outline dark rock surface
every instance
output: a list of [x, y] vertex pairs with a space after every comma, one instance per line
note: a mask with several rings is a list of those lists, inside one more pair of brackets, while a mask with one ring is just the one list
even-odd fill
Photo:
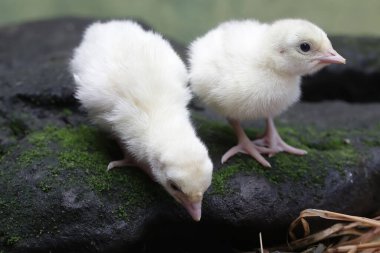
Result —
[[[303, 103], [295, 106], [276, 120], [282, 135], [290, 143], [308, 149], [309, 154], [304, 157], [279, 154], [270, 159], [273, 169], [264, 169], [251, 159], [243, 155], [234, 158], [222, 167], [219, 161], [222, 153], [235, 143], [231, 129], [215, 115], [208, 111], [195, 111], [193, 117], [200, 135], [209, 147], [215, 166], [213, 184], [205, 196], [202, 221], [194, 224], [183, 210], [156, 184], [152, 182], [141, 172], [134, 168], [119, 169], [106, 174], [105, 168], [109, 160], [121, 157], [120, 153], [113, 142], [91, 125], [73, 97], [74, 86], [67, 69], [67, 63], [74, 47], [79, 43], [82, 31], [92, 21], [80, 19], [60, 19], [0, 28], [0, 252], [156, 252], [163, 248], [166, 252], [196, 252], [208, 250], [214, 252], [232, 252], [233, 248], [251, 248], [258, 245], [258, 232], [263, 232], [266, 245], [286, 240], [286, 226], [305, 208], [318, 208], [360, 215], [369, 215], [380, 209], [380, 104], [353, 105], [341, 102], [328, 102], [316, 104]], [[249, 136], [254, 137], [262, 128], [261, 122], [247, 125]], [[358, 70], [359, 74], [367, 76], [369, 69]], [[342, 74], [336, 70], [334, 78], [339, 79]], [[185, 48], [177, 46], [177, 50], [183, 53]], [[321, 78], [318, 85], [327, 85]]]

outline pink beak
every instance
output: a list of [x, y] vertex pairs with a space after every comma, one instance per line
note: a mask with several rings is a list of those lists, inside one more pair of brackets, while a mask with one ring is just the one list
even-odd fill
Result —
[[186, 200], [182, 202], [182, 204], [186, 209], [193, 219], [195, 221], [200, 221], [201, 217], [201, 207], [202, 203], [201, 201], [197, 202], [193, 202], [187, 201]]
[[330, 49], [326, 54], [316, 59], [321, 63], [328, 64], [345, 64], [347, 60], [340, 55], [333, 49]]

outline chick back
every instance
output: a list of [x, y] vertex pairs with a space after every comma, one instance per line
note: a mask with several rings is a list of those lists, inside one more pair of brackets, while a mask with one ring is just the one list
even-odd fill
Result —
[[191, 89], [206, 104], [224, 116], [239, 119], [252, 119], [277, 115], [300, 98], [300, 78], [291, 76], [279, 76], [273, 68], [266, 49], [269, 43], [265, 35], [271, 25], [251, 20], [243, 21], [231, 21], [223, 23], [203, 36], [194, 41], [189, 48], [190, 66], [190, 77]]
[[190, 94], [187, 86], [187, 74], [185, 65], [171, 47], [169, 43], [158, 34], [151, 31], [146, 31], [137, 23], [130, 21], [112, 21], [105, 23], [95, 23], [88, 27], [81, 43], [75, 50], [71, 65], [71, 70], [77, 85], [76, 96], [87, 110], [93, 121], [113, 133], [121, 124], [128, 125], [128, 129], [123, 129], [123, 135], [133, 138], [142, 134], [151, 123], [152, 116], [167, 108], [176, 107], [185, 108], [190, 98]]

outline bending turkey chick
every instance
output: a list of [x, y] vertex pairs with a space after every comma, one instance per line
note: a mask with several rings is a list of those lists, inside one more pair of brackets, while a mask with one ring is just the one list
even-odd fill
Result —
[[[226, 152], [222, 158], [222, 164], [237, 153], [245, 153], [253, 157], [264, 166], [270, 167], [270, 163], [260, 154], [272, 155], [282, 151], [298, 155], [305, 155], [306, 151], [288, 145], [280, 137], [274, 125], [273, 118], [285, 110], [291, 105], [299, 100], [301, 77], [315, 72], [332, 63], [345, 64], [345, 59], [334, 50], [325, 32], [315, 25], [305, 20], [293, 19], [283, 19], [270, 24], [261, 23], [255, 20], [231, 21], [221, 24], [193, 42], [189, 49], [190, 75], [191, 89], [204, 103], [226, 117], [233, 128], [239, 143]], [[240, 124], [241, 120], [251, 120], [259, 118], [267, 118], [266, 130], [263, 137], [252, 142], [248, 138]]]
[[71, 69], [77, 86], [76, 97], [88, 111], [89, 115], [94, 122], [113, 134], [119, 142], [125, 154], [124, 160], [109, 162], [108, 169], [128, 165], [136, 165], [140, 167], [167, 190], [166, 191], [185, 207], [194, 220], [199, 221], [201, 217], [201, 206], [203, 195], [211, 183], [212, 171], [212, 164], [209, 158], [207, 149], [197, 136], [190, 121], [187, 105], [192, 96], [187, 86], [188, 74], [185, 65], [165, 39], [160, 35], [151, 31], [145, 31], [137, 23], [130, 21], [112, 21], [92, 24], [85, 32], [82, 42], [75, 50], [71, 65]]

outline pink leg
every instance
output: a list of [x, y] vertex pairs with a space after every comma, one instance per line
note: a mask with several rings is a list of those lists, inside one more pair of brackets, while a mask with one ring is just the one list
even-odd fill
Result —
[[135, 166], [139, 167], [133, 159], [124, 149], [122, 143], [119, 139], [116, 139], [117, 142], [120, 148], [120, 149], [124, 151], [124, 158], [120, 160], [111, 161], [108, 165], [107, 167], [107, 171], [111, 171], [110, 170], [118, 167], [129, 166]]
[[107, 171], [111, 171], [110, 170], [118, 167], [129, 166], [137, 166], [133, 161], [133, 160], [126, 156], [123, 158], [125, 159], [112, 161], [108, 164], [107, 169]]
[[141, 169], [143, 171], [153, 180], [155, 180], [152, 174], [151, 170], [148, 165], [138, 163], [126, 155], [124, 158], [125, 159], [119, 160], [111, 161], [107, 167], [107, 171], [109, 171], [115, 168], [120, 167], [126, 166], [137, 167]]
[[238, 153], [242, 153], [247, 154], [251, 156], [256, 159], [259, 163], [266, 167], [271, 167], [270, 163], [264, 159], [264, 157], [260, 154], [270, 153], [273, 151], [267, 148], [255, 145], [247, 136], [241, 126], [239, 121], [231, 119], [228, 119], [228, 122], [231, 124], [238, 139], [238, 143], [237, 145], [233, 147], [224, 154], [222, 158], [222, 163], [226, 162], [227, 160]]
[[272, 156], [277, 153], [282, 152], [287, 152], [293, 154], [299, 155], [303, 155], [307, 154], [307, 151], [293, 147], [284, 142], [278, 133], [273, 120], [272, 118], [268, 118], [267, 121], [267, 127], [264, 136], [261, 138], [253, 141], [256, 145], [268, 147], [268, 148], [273, 151], [269, 153], [269, 156]]
[[[124, 152], [124, 158], [120, 160], [111, 161], [108, 165], [107, 167], [107, 171], [109, 171], [115, 168], [120, 167], [126, 166], [137, 167], [141, 169], [150, 177], [154, 180], [154, 178], [152, 174], [151, 169], [147, 164], [141, 163], [135, 160], [128, 152]], [[118, 139], [117, 141], [121, 149], [124, 150], [123, 147]]]

